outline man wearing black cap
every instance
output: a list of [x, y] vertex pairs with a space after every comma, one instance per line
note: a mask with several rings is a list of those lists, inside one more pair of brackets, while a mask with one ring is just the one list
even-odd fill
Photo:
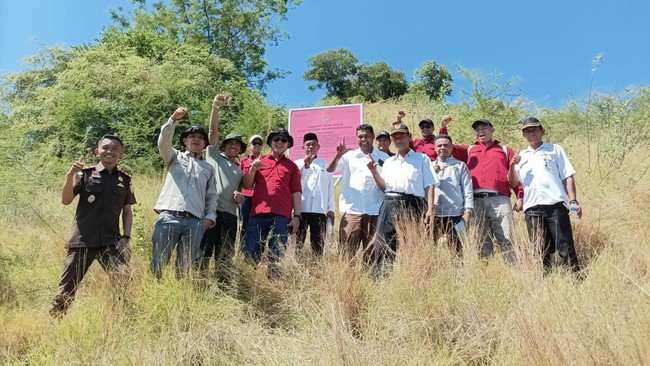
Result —
[[377, 149], [385, 153], [389, 156], [393, 156], [396, 154], [390, 151], [390, 149], [391, 141], [389, 131], [382, 130], [377, 134], [376, 139], [377, 145]]
[[[474, 203], [474, 212], [472, 218], [479, 233], [480, 248], [481, 258], [489, 258], [493, 252], [493, 245], [492, 236], [494, 236], [507, 263], [513, 263], [516, 259], [512, 243], [514, 236], [513, 209], [510, 199], [511, 193], [510, 185], [508, 181], [508, 170], [514, 154], [511, 148], [500, 144], [498, 140], [493, 140], [494, 129], [491, 122], [485, 118], [473, 122], [472, 127], [475, 131], [477, 141], [468, 147], [468, 157], [467, 164], [472, 180]], [[523, 191], [519, 187], [514, 190], [518, 197], [522, 197]], [[519, 210], [522, 203], [520, 198], [515, 204], [515, 208]]]
[[582, 211], [578, 203], [574, 176], [576, 172], [560, 145], [544, 143], [542, 139], [545, 131], [541, 123], [537, 118], [532, 117], [522, 120], [522, 133], [529, 146], [512, 159], [509, 171], [509, 178], [512, 186], [518, 186], [521, 180], [524, 189], [523, 204], [529, 237], [532, 243], [537, 246], [542, 254], [544, 269], [548, 271], [551, 266], [551, 260], [553, 253], [557, 250], [565, 266], [570, 267], [575, 273], [580, 271], [574, 242], [570, 218], [579, 219], [582, 215]]
[[201, 256], [200, 244], [204, 232], [215, 224], [216, 218], [217, 197], [214, 168], [202, 158], [202, 153], [208, 142], [208, 135], [203, 127], [193, 126], [181, 133], [180, 140], [186, 151], [181, 152], [173, 148], [172, 143], [175, 128], [179, 120], [187, 114], [186, 108], [179, 107], [162, 127], [158, 140], [158, 146], [167, 172], [165, 182], [154, 209], [159, 215], [153, 229], [151, 271], [159, 279], [162, 275], [162, 270], [168, 263], [175, 245], [177, 249], [175, 268], [177, 277], [181, 277], [193, 266], [198, 266]]
[[305, 153], [305, 157], [296, 161], [301, 174], [302, 193], [301, 204], [301, 222], [297, 234], [297, 248], [302, 249], [306, 238], [307, 229], [309, 229], [312, 252], [317, 256], [322, 256], [327, 219], [332, 225], [334, 220], [334, 186], [332, 174], [326, 171], [328, 162], [318, 157], [320, 147], [317, 135], [313, 133], [306, 133], [303, 139], [303, 149]]
[[[424, 119], [420, 121], [419, 126], [422, 133], [422, 139], [413, 139], [410, 146], [414, 151], [424, 153], [434, 162], [438, 156], [435, 147], [434, 122], [430, 119]], [[466, 150], [464, 146], [452, 145], [452, 155], [454, 158], [463, 162], [467, 162]], [[441, 121], [440, 134], [447, 134], [447, 125], [452, 121], [452, 117], [449, 115], [444, 115]]]
[[414, 152], [410, 147], [411, 134], [405, 124], [393, 125], [390, 135], [397, 150], [397, 155], [386, 159], [380, 172], [377, 163], [372, 159], [367, 165], [379, 189], [385, 193], [379, 213], [375, 237], [373, 239], [375, 264], [374, 273], [376, 277], [383, 274], [385, 265], [390, 264], [394, 259], [397, 249], [397, 232], [395, 222], [395, 217], [406, 217], [419, 218], [424, 217], [428, 224], [432, 223], [435, 214], [434, 203], [434, 191], [439, 182], [433, 171], [431, 161], [425, 154]]
[[267, 138], [267, 143], [271, 148], [272, 152], [259, 158], [253, 162], [243, 181], [244, 188], [253, 188], [254, 192], [251, 212], [247, 227], [243, 252], [246, 259], [258, 264], [262, 257], [267, 237], [269, 237], [269, 260], [268, 275], [271, 279], [278, 275], [276, 263], [283, 254], [288, 240], [288, 235], [298, 230], [301, 217], [301, 189], [300, 172], [296, 164], [285, 156], [285, 151], [293, 146], [293, 139], [285, 128], [279, 128], [270, 133]]
[[234, 247], [238, 227], [237, 206], [242, 201], [241, 187], [243, 176], [237, 160], [238, 156], [245, 151], [246, 145], [241, 135], [231, 132], [218, 146], [219, 138], [219, 109], [229, 104], [229, 98], [224, 95], [219, 94], [214, 97], [210, 119], [209, 132], [209, 142], [206, 161], [212, 165], [215, 170], [215, 178], [217, 194], [216, 225], [205, 232], [201, 244], [203, 252], [203, 259], [201, 263], [201, 272], [208, 272], [210, 258], [214, 255], [215, 261], [215, 269], [217, 281], [221, 283], [227, 283], [230, 277], [230, 265], [235, 252]]

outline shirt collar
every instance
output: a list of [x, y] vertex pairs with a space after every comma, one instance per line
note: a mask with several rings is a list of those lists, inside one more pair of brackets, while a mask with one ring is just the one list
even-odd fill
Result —
[[203, 160], [203, 154], [196, 154], [188, 150], [187, 149], [184, 153], [189, 157], [192, 157], [199, 160]]

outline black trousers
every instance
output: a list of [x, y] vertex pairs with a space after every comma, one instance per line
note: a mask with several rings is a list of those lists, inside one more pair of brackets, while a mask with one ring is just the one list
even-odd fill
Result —
[[306, 239], [307, 231], [309, 228], [310, 236], [310, 240], [312, 251], [316, 256], [322, 256], [324, 248], [324, 238], [325, 234], [327, 217], [325, 214], [315, 213], [307, 213], [303, 212], [301, 215], [301, 220], [299, 228], [296, 234], [297, 240], [296, 247], [300, 250], [303, 246]]
[[400, 217], [404, 218], [410, 216], [418, 219], [422, 216], [426, 206], [426, 201], [424, 198], [412, 195], [403, 194], [398, 196], [392, 196], [386, 195], [380, 208], [374, 242], [374, 253], [375, 265], [374, 272], [375, 276], [379, 276], [382, 272], [385, 265], [394, 261], [396, 254], [398, 244], [397, 239], [396, 220]]
[[529, 208], [525, 212], [525, 216], [529, 237], [531, 241], [539, 250], [542, 256], [545, 270], [550, 269], [552, 263], [551, 259], [554, 252], [557, 251], [564, 265], [571, 268], [572, 271], [578, 272], [580, 269], [575, 248], [569, 212], [562, 201], [553, 205], [539, 205]]
[[462, 254], [462, 245], [460, 239], [460, 237], [456, 231], [455, 225], [462, 220], [462, 216], [447, 216], [443, 217], [435, 216], [433, 225], [434, 231], [434, 242], [438, 242], [437, 241], [439, 237], [446, 236], [448, 240], [448, 243], [452, 249], [455, 249], [457, 254]]
[[221, 211], [217, 211], [216, 223], [215, 226], [205, 231], [201, 243], [201, 249], [203, 252], [203, 259], [201, 262], [200, 269], [205, 272], [209, 267], [210, 258], [214, 256], [215, 260], [215, 269], [217, 280], [222, 281], [228, 280], [230, 275], [230, 266], [235, 253], [235, 244], [238, 227], [238, 219], [236, 215]]
[[122, 252], [113, 245], [112, 246], [97, 248], [68, 248], [64, 261], [63, 270], [58, 288], [52, 303], [52, 308], [49, 312], [54, 316], [58, 316], [65, 313], [74, 298], [79, 285], [92, 263], [96, 260], [100, 263], [101, 267], [108, 273], [111, 283], [117, 292], [118, 298], [121, 298], [122, 292], [128, 289], [127, 285], [130, 279], [130, 271], [127, 260]]

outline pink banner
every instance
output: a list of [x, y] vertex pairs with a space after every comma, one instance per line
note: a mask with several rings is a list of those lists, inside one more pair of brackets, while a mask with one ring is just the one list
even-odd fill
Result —
[[336, 156], [336, 147], [345, 137], [346, 146], [353, 149], [357, 149], [356, 129], [362, 122], [362, 104], [354, 104], [352, 105], [346, 105], [310, 108], [294, 109], [289, 110], [289, 130], [291, 135], [294, 139], [294, 147], [289, 150], [289, 157], [294, 161], [305, 156], [302, 148], [303, 136], [307, 133], [311, 132], [317, 135], [321, 147], [318, 156], [323, 159], [329, 162]]

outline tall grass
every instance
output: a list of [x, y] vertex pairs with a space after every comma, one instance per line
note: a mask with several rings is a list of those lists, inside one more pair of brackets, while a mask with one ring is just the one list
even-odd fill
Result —
[[[223, 287], [190, 279], [176, 280], [171, 266], [159, 282], [149, 274], [150, 237], [155, 215], [152, 208], [162, 183], [161, 177], [134, 176], [136, 204], [133, 238], [133, 278], [126, 299], [117, 300], [101, 267], [95, 263], [84, 280], [69, 313], [61, 320], [52, 319], [46, 314], [59, 279], [64, 252], [63, 245], [75, 210], [59, 204], [58, 182], [30, 192], [29, 207], [18, 217], [0, 217], [0, 362], [4, 364], [147, 364], [363, 365], [430, 364], [650, 364], [650, 229], [644, 214], [650, 204], [648, 180], [637, 179], [647, 165], [649, 150], [644, 144], [634, 147], [633, 159], [626, 159], [604, 180], [597, 171], [587, 172], [586, 139], [580, 135], [554, 136], [553, 123], [548, 123], [548, 141], [562, 139], [577, 170], [578, 195], [586, 215], [575, 228], [579, 255], [587, 277], [580, 282], [560, 267], [545, 276], [527, 240], [522, 214], [516, 217], [516, 248], [520, 259], [516, 265], [506, 265], [498, 254], [487, 262], [479, 260], [474, 231], [467, 233], [463, 257], [458, 259], [445, 243], [435, 245], [419, 224], [403, 220], [398, 255], [389, 276], [375, 281], [363, 263], [340, 260], [336, 252], [336, 237], [327, 239], [323, 260], [315, 260], [306, 253], [295, 253], [291, 245], [281, 264], [282, 276], [271, 283], [266, 277], [265, 262], [254, 269], [236, 257], [232, 284]], [[363, 108], [380, 126], [390, 123], [399, 106], [386, 103]], [[470, 117], [460, 112], [451, 129], [465, 142], [472, 137], [461, 132]], [[454, 107], [433, 107], [428, 113], [437, 118]], [[504, 141], [511, 146], [523, 146], [522, 139]]]

